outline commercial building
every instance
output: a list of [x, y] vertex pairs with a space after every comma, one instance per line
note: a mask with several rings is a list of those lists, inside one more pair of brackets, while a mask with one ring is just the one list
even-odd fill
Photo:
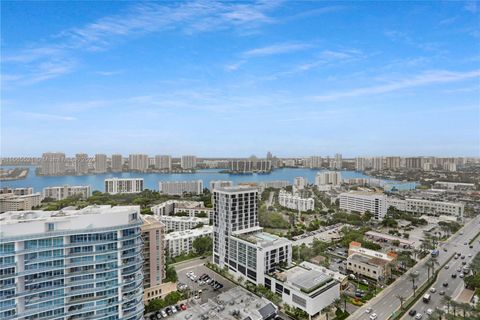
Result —
[[352, 241], [349, 246], [347, 262], [347, 270], [358, 276], [360, 275], [372, 279], [379, 281], [384, 281], [391, 275], [391, 267], [397, 258], [397, 254], [393, 252], [385, 253], [380, 252], [368, 249], [362, 247], [361, 243]]
[[190, 155], [183, 155], [181, 158], [181, 168], [184, 169], [195, 169], [197, 164], [197, 160], [196, 156]]
[[105, 180], [105, 192], [110, 194], [127, 193], [139, 193], [143, 191], [144, 187], [144, 182], [143, 178], [110, 178]]
[[75, 174], [78, 175], [84, 175], [88, 173], [89, 167], [89, 161], [88, 154], [82, 153], [80, 153], [75, 155]]
[[210, 185], [210, 191], [212, 191], [216, 188], [223, 187], [229, 187], [233, 186], [233, 181], [217, 180], [212, 180], [214, 181], [210, 181], [209, 187]]
[[86, 199], [92, 195], [90, 186], [74, 186], [64, 185], [66, 186], [61, 186], [47, 187], [43, 189], [43, 198], [51, 198], [57, 200], [62, 200], [74, 196], [78, 196], [82, 199]]
[[303, 262], [296, 266], [282, 271], [281, 269], [266, 276], [265, 281], [265, 287], [275, 293], [281, 296], [283, 302], [294, 308], [298, 308], [306, 312], [311, 317], [318, 315], [324, 308], [332, 304], [335, 300], [340, 298], [340, 290], [341, 282], [336, 279], [332, 274], [333, 272], [323, 267], [307, 262]]
[[203, 180], [193, 180], [189, 181], [159, 181], [159, 192], [163, 194], [172, 195], [176, 195], [183, 196], [185, 193], [188, 194], [198, 195], [203, 193]]
[[363, 214], [368, 211], [372, 214], [375, 220], [382, 220], [387, 212], [387, 199], [384, 194], [369, 192], [348, 192], [344, 193], [341, 193], [339, 197], [340, 203], [340, 208], [349, 212], [355, 212]]
[[315, 178], [315, 185], [319, 187], [325, 185], [337, 186], [341, 185], [342, 181], [342, 177], [341, 172], [335, 171], [321, 171], [323, 172], [318, 172]]
[[58, 152], [55, 153], [49, 152], [42, 154], [42, 158], [40, 162], [40, 174], [49, 176], [52, 175], [61, 175], [65, 174], [66, 168], [66, 163], [65, 154]]
[[103, 173], [107, 172], [107, 158], [106, 154], [96, 154], [95, 157], [95, 172], [98, 173]]
[[434, 189], [439, 189], [453, 191], [474, 191], [475, 189], [475, 184], [473, 183], [464, 183], [452, 182], [438, 181], [434, 183], [433, 188]]
[[164, 224], [167, 232], [172, 232], [183, 231], [193, 229], [199, 226], [208, 225], [209, 223], [209, 218], [190, 217], [186, 216], [168, 216], [162, 215], [164, 216], [158, 216], [158, 220]]
[[280, 205], [289, 209], [295, 210], [303, 212], [307, 211], [314, 210], [314, 205], [315, 203], [313, 198], [303, 198], [297, 194], [293, 194], [284, 190], [280, 190], [278, 197], [278, 200]]
[[173, 257], [178, 256], [182, 254], [187, 254], [193, 251], [193, 244], [194, 240], [200, 237], [212, 237], [213, 227], [211, 226], [205, 226], [203, 227], [189, 230], [173, 232], [169, 233], [165, 235], [165, 244], [168, 256]]
[[155, 168], [161, 170], [165, 170], [170, 171], [172, 168], [172, 160], [171, 156], [167, 155], [156, 155], [155, 158]]
[[203, 201], [196, 201], [174, 200], [169, 200], [159, 204], [151, 207], [151, 211], [158, 216], [165, 216], [178, 214], [180, 213], [190, 217], [210, 217], [213, 209], [205, 207]]
[[250, 187], [226, 187], [214, 190], [213, 239], [213, 262], [221, 268], [228, 267], [229, 272], [237, 277], [242, 277], [255, 284], [265, 284], [265, 274], [271, 272], [278, 266], [291, 266], [292, 243], [287, 239], [263, 232], [261, 227], [259, 227], [257, 211], [258, 205], [258, 189]]
[[153, 299], [163, 298], [169, 293], [176, 290], [176, 286], [169, 283], [163, 283], [165, 276], [165, 226], [155, 217], [153, 216], [143, 215], [144, 223], [141, 227], [143, 242], [143, 248], [144, 266], [143, 264], [144, 280], [143, 284], [144, 290], [144, 303], [146, 304]]
[[12, 193], [0, 194], [0, 213], [11, 211], [23, 211], [30, 210], [40, 205], [43, 198], [41, 193], [36, 193], [21, 195], [16, 195]]
[[144, 172], [147, 171], [149, 164], [149, 160], [148, 155], [144, 154], [130, 154], [129, 157], [129, 170], [134, 171]]
[[143, 272], [142, 243], [140, 227], [143, 223], [137, 206], [91, 206], [80, 210], [11, 212], [0, 215], [0, 228], [2, 232], [2, 240], [0, 247], [2, 262], [0, 267], [2, 295], [0, 319], [116, 319], [135, 320], [143, 319]]
[[417, 214], [423, 214], [436, 216], [443, 215], [448, 215], [455, 216], [458, 218], [463, 219], [464, 211], [464, 204], [457, 202], [447, 202], [437, 201], [418, 199], [406, 199], [405, 211]]
[[113, 154], [111, 158], [111, 171], [114, 172], [122, 172], [123, 168], [123, 158], [121, 154]]

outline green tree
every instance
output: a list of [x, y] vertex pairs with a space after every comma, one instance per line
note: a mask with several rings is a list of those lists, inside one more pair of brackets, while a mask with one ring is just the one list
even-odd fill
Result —
[[213, 245], [213, 241], [211, 237], [206, 236], [202, 236], [195, 239], [192, 244], [193, 248], [195, 252], [201, 255], [205, 254], [212, 251]]
[[165, 283], [166, 282], [175, 282], [178, 280], [178, 276], [176, 271], [174, 267], [172, 266], [167, 266], [166, 271]]

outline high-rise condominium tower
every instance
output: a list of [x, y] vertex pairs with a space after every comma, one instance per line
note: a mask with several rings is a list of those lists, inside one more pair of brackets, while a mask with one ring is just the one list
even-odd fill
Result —
[[42, 175], [63, 175], [65, 172], [65, 154], [58, 152], [54, 153], [50, 152], [46, 152], [48, 153], [43, 153], [41, 161], [41, 169], [40, 171]]
[[2, 260], [0, 267], [0, 286], [2, 294], [0, 313], [0, 319], [119, 319], [132, 320], [143, 319], [143, 268], [141, 228], [143, 221], [140, 216], [138, 206], [92, 206], [79, 210], [8, 212], [3, 214], [0, 223], [2, 234], [0, 249]]

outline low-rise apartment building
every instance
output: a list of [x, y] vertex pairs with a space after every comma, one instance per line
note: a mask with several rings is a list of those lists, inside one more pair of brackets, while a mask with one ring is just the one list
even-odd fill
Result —
[[166, 232], [172, 232], [183, 231], [192, 229], [196, 228], [200, 226], [207, 225], [209, 224], [209, 218], [188, 217], [176, 216], [158, 216], [158, 218], [165, 226]]
[[298, 308], [306, 312], [311, 317], [318, 315], [326, 306], [331, 305], [334, 301], [340, 297], [340, 288], [341, 282], [331, 275], [332, 271], [309, 262], [303, 262], [298, 265], [288, 269], [282, 269], [270, 274], [265, 277], [265, 287], [275, 293], [281, 296], [283, 302], [294, 308]]
[[314, 210], [315, 203], [313, 198], [303, 198], [297, 194], [293, 194], [284, 190], [280, 190], [278, 197], [278, 200], [280, 205], [289, 209], [296, 210], [303, 212], [307, 211]]
[[66, 186], [61, 186], [47, 187], [43, 189], [43, 194], [44, 198], [51, 198], [57, 200], [62, 200], [74, 196], [78, 196], [82, 199], [86, 199], [92, 195], [91, 189], [89, 185], [83, 186], [74, 186], [64, 185]]
[[213, 227], [209, 226], [203, 226], [205, 227], [188, 230], [173, 232], [166, 234], [165, 239], [165, 245], [167, 252], [168, 256], [173, 257], [178, 256], [182, 254], [187, 254], [193, 251], [193, 243], [196, 238], [208, 236], [208, 237], [212, 237]]
[[362, 214], [368, 211], [372, 214], [375, 220], [382, 220], [385, 216], [387, 212], [387, 197], [383, 194], [379, 193], [367, 192], [346, 192], [340, 194], [339, 198], [340, 202], [340, 208], [349, 212], [357, 212]]
[[176, 215], [182, 215], [192, 217], [211, 217], [212, 208], [205, 208], [203, 201], [196, 201], [174, 200], [169, 200], [159, 204], [151, 207], [151, 211], [157, 216]]
[[110, 194], [131, 193], [139, 193], [143, 191], [144, 187], [144, 178], [110, 178], [105, 180], [105, 192]]
[[159, 192], [163, 194], [183, 196], [185, 193], [189, 194], [198, 195], [203, 193], [203, 180], [194, 180], [190, 181], [159, 181]]
[[31, 210], [36, 207], [40, 205], [43, 198], [41, 193], [36, 193], [21, 195], [16, 195], [12, 193], [5, 194], [0, 194], [0, 213], [11, 211], [22, 211]]
[[5, 187], [0, 189], [0, 194], [12, 194], [17, 196], [24, 195], [32, 194], [34, 193], [34, 189], [31, 187], [15, 188], [11, 188]]
[[437, 201], [418, 199], [406, 199], [406, 211], [417, 214], [423, 214], [436, 216], [443, 215], [450, 215], [455, 216], [458, 218], [463, 219], [464, 209], [464, 204], [457, 202], [447, 202]]

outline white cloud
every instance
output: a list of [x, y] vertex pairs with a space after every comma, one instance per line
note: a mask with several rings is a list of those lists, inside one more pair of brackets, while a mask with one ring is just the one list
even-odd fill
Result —
[[306, 43], [280, 43], [282, 44], [277, 44], [259, 48], [252, 49], [245, 52], [242, 55], [246, 57], [255, 57], [268, 56], [288, 53], [297, 51], [304, 50], [311, 47], [311, 45]]
[[52, 114], [43, 113], [27, 112], [18, 112], [19, 116], [24, 116], [30, 118], [42, 120], [46, 120], [65, 121], [72, 121], [77, 119], [75, 117], [67, 116]]
[[373, 95], [386, 93], [400, 90], [410, 88], [428, 85], [461, 81], [463, 80], [480, 77], [480, 70], [475, 70], [473, 71], [462, 72], [440, 71], [432, 71], [421, 74], [411, 78], [401, 79], [384, 84], [368, 87], [357, 88], [346, 91], [337, 92], [328, 94], [320, 95], [314, 97], [314, 101], [329, 101], [352, 97]]

